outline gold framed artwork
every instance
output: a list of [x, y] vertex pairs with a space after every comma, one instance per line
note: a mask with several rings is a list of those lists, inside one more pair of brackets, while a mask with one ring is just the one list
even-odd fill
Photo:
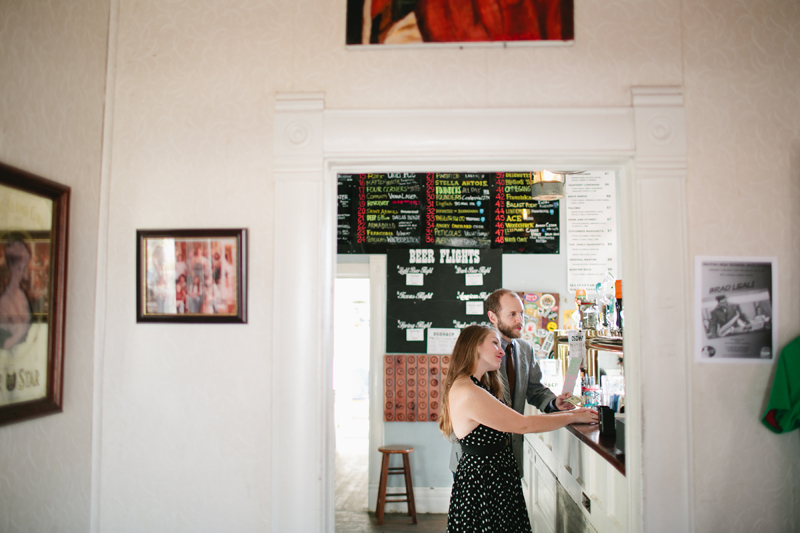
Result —
[[69, 211], [70, 188], [24, 171], [0, 164], [0, 425], [62, 411]]
[[247, 308], [246, 229], [183, 229], [179, 230], [137, 230], [137, 322], [232, 323], [247, 323]]

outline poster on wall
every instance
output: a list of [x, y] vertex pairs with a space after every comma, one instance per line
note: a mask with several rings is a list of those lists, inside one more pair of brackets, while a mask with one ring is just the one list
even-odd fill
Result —
[[695, 262], [695, 359], [699, 362], [721, 362], [770, 363], [775, 360], [777, 345], [777, 294], [775, 290], [777, 279], [777, 260], [773, 257], [719, 257], [697, 256]]
[[387, 322], [386, 345], [387, 353], [412, 354], [449, 354], [454, 340], [462, 328], [473, 324], [490, 325], [483, 306], [484, 301], [489, 294], [501, 286], [502, 276], [502, 255], [500, 250], [484, 249], [424, 249], [392, 250], [387, 251]]
[[512, 2], [499, 2], [495, 0], [473, 0], [469, 2], [461, 0], [347, 0], [347, 15], [346, 45], [408, 45], [428, 43], [462, 43], [555, 42], [572, 41], [574, 37], [574, 11], [573, 0], [519, 0]]
[[0, 425], [62, 411], [63, 390], [64, 344], [66, 315], [67, 258], [70, 188], [0, 163]]

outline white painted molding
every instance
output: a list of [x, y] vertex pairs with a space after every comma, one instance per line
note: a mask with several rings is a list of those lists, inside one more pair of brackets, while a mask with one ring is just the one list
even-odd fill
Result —
[[322, 181], [322, 155], [324, 95], [320, 93], [308, 93], [310, 94], [276, 95], [276, 111], [274, 119], [274, 164], [276, 172], [309, 172], [308, 178]]
[[[370, 287], [370, 354], [369, 397], [381, 401], [370, 401], [369, 418], [368, 481], [377, 488], [379, 480], [382, 460], [382, 455], [377, 448], [384, 445], [384, 424], [383, 419], [384, 413], [383, 402], [384, 386], [383, 382], [386, 347], [386, 313], [387, 259], [386, 255], [369, 255]], [[368, 503], [374, 509], [375, 500], [368, 496]]]
[[655, 171], [673, 171], [675, 177], [686, 178], [686, 156], [687, 152], [683, 98], [679, 88], [649, 88], [633, 87], [632, 92], [634, 119], [637, 171], [637, 178], [643, 177], [640, 172]]
[[[628, 414], [630, 437], [626, 442], [635, 444], [626, 455], [626, 468], [642, 473], [629, 483], [639, 519], [629, 521], [634, 530], [651, 531], [694, 531], [692, 463], [691, 457], [690, 368], [689, 333], [691, 318], [688, 251], [686, 221], [686, 180], [687, 174], [685, 116], [680, 88], [632, 88], [636, 147], [631, 195], [633, 202], [633, 249], [638, 253], [635, 283], [632, 298], [625, 297], [626, 314], [635, 317], [631, 329], [626, 322], [626, 374], [634, 389], [626, 402], [635, 406]], [[635, 333], [634, 363], [629, 366], [628, 333]]]
[[376, 161], [404, 164], [412, 160], [440, 165], [449, 169], [464, 158], [494, 163], [521, 163], [539, 160], [570, 163], [612, 158], [622, 162], [633, 155], [634, 141], [631, 125], [632, 112], [631, 108], [579, 109], [426, 110], [325, 111], [325, 137], [324, 146], [326, 159], [345, 164], [349, 161]]
[[[307, 341], [301, 354], [294, 357], [292, 375], [302, 376], [301, 382], [284, 380], [287, 363], [277, 356], [273, 365], [273, 401], [308, 391], [304, 401], [272, 416], [273, 531], [333, 531], [332, 396], [330, 389], [330, 298], [336, 240], [336, 176], [337, 172], [404, 171], [490, 171], [502, 168], [616, 169], [622, 181], [621, 223], [623, 227], [626, 315], [626, 374], [629, 388], [626, 470], [629, 488], [628, 522], [631, 531], [693, 531], [691, 512], [691, 475], [686, 331], [690, 298], [686, 236], [686, 142], [683, 100], [679, 87], [632, 89], [633, 107], [617, 108], [426, 110], [326, 110], [323, 95], [280, 95], [276, 98], [275, 139], [276, 209], [274, 319], [274, 354], [285, 353], [287, 339], [302, 337]], [[293, 204], [280, 199], [301, 196], [312, 215], [301, 221], [289, 216]]]
[[[272, 531], [334, 531], [333, 493], [334, 445], [332, 371], [332, 303], [335, 239], [332, 231], [320, 231], [336, 219], [330, 191], [324, 187], [322, 172], [322, 95], [301, 95], [289, 97], [280, 96], [276, 99], [275, 128], [274, 216], [273, 309], [271, 444], [271, 511]], [[296, 198], [301, 198], [305, 210], [302, 217], [296, 216]], [[295, 127], [304, 130], [297, 135]]]
[[103, 118], [100, 187], [99, 196], [99, 220], [97, 242], [96, 284], [94, 326], [94, 346], [92, 392], [91, 477], [89, 526], [90, 533], [98, 533], [100, 529], [100, 516], [102, 500], [103, 463], [102, 458], [103, 441], [104, 389], [107, 383], [104, 379], [105, 354], [114, 352], [107, 349], [107, 343], [109, 289], [107, 280], [109, 269], [109, 228], [112, 182], [113, 138], [116, 96], [116, 74], [118, 62], [118, 45], [120, 0], [110, 0], [109, 5], [105, 91]]

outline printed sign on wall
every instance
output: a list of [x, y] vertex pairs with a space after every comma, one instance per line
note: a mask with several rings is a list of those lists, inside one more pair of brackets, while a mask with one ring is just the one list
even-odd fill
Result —
[[603, 280], [607, 273], [611, 272], [614, 277], [619, 276], [617, 258], [616, 188], [615, 172], [611, 171], [593, 171], [570, 175], [566, 189], [568, 277], [568, 290], [573, 293], [580, 289], [585, 290], [587, 295], [595, 295], [597, 283]]
[[772, 363], [778, 353], [777, 306], [777, 259], [773, 257], [725, 257], [695, 256], [695, 361], [703, 362]]

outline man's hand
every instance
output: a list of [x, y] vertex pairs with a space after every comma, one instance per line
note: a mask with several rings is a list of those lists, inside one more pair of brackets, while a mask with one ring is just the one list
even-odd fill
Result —
[[575, 409], [575, 405], [571, 404], [565, 400], [573, 395], [569, 392], [564, 392], [556, 397], [555, 402], [555, 407], [561, 411]]

